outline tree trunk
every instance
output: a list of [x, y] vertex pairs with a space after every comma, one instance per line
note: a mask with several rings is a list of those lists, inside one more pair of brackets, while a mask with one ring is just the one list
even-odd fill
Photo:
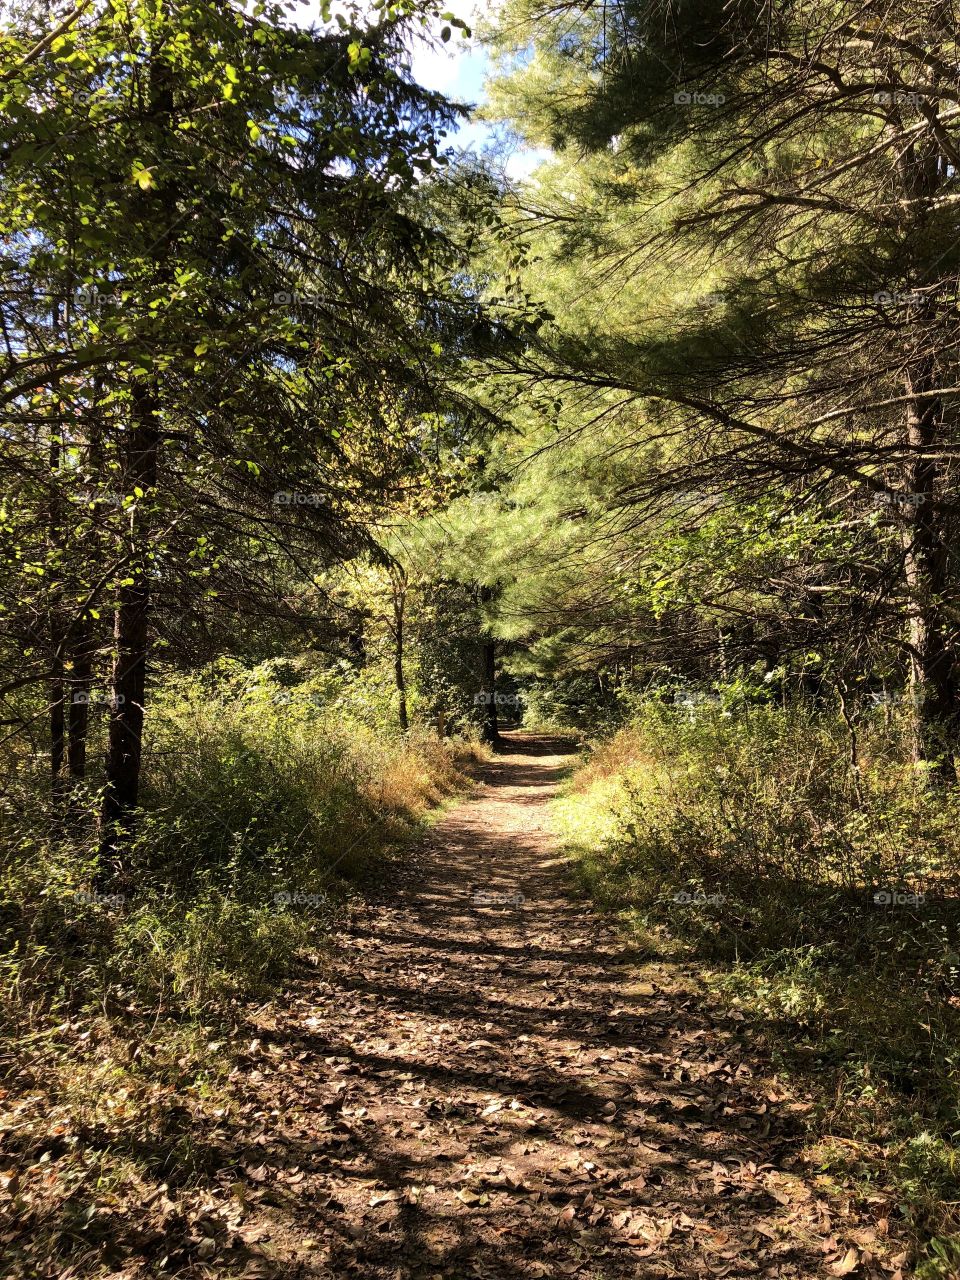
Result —
[[[50, 767], [51, 795], [58, 817], [54, 820], [59, 822], [59, 807], [64, 791], [63, 767], [65, 756], [65, 710], [64, 645], [61, 591], [54, 588], [48, 612], [48, 641], [51, 653], [51, 677], [49, 685], [50, 743]], [[62, 549], [62, 529], [56, 497], [51, 497], [50, 536], [51, 550]], [[55, 485], [54, 473], [59, 465], [59, 444], [51, 444], [50, 459], [52, 477], [51, 486]]]
[[[51, 655], [51, 676], [49, 688], [50, 706], [50, 764], [51, 794], [56, 812], [62, 797], [63, 785], [62, 775], [65, 751], [65, 727], [64, 646], [61, 587], [53, 586], [48, 607], [47, 637]], [[60, 406], [56, 397], [60, 384], [56, 380], [53, 385], [54, 400], [51, 406], [50, 440], [48, 457], [49, 481], [48, 539], [51, 557], [62, 558], [64, 538], [62, 506], [58, 488], [62, 453], [61, 424], [59, 420]], [[59, 332], [59, 309], [53, 305], [52, 325], [55, 335]], [[52, 581], [57, 582], [62, 572], [62, 566], [58, 564]]]
[[[496, 744], [500, 739], [496, 700], [496, 650], [494, 638], [488, 629], [482, 648], [482, 688], [487, 695], [485, 716], [481, 726], [481, 739], [488, 744]], [[489, 604], [494, 599], [495, 587], [481, 586], [479, 590], [479, 601], [481, 606]]]
[[[129, 563], [126, 567], [127, 586], [120, 586], [114, 618], [114, 655], [105, 784], [100, 827], [101, 880], [128, 873], [128, 852], [139, 795], [151, 597], [149, 561], [151, 522], [147, 504], [152, 503], [159, 473], [160, 391], [155, 375], [141, 378], [133, 371], [130, 380], [131, 410], [123, 473], [126, 494], [142, 491], [131, 508]], [[139, 195], [141, 220], [147, 227], [166, 216], [168, 227], [156, 237], [154, 265], [159, 279], [170, 280], [168, 231], [176, 222], [176, 183], [168, 183], [161, 198], [152, 187]], [[171, 66], [151, 55], [149, 74], [149, 129], [153, 131], [172, 128], [174, 102]], [[158, 30], [155, 37], [162, 43], [168, 33]]]
[[145, 519], [139, 512], [156, 485], [158, 473], [159, 429], [159, 398], [155, 384], [135, 383], [132, 390], [132, 418], [124, 478], [130, 490], [138, 486], [146, 495], [133, 506], [131, 534], [131, 562], [125, 575], [133, 581], [120, 588], [114, 623], [114, 656], [105, 788], [101, 819], [101, 857], [121, 870], [138, 799], [141, 767], [145, 684], [148, 654], [150, 587], [147, 556], [149, 539]]
[[59, 800], [62, 793], [62, 774], [65, 755], [65, 729], [63, 663], [58, 651], [59, 647], [57, 635], [54, 630], [51, 637], [54, 654], [54, 669], [49, 688], [50, 700], [50, 734], [51, 740], [50, 763], [51, 791], [55, 802]]
[[[910, 396], [905, 421], [906, 444], [910, 455], [906, 468], [902, 512], [904, 523], [904, 575], [908, 593], [909, 643], [915, 760], [927, 766], [932, 777], [943, 783], [956, 782], [957, 711], [956, 638], [948, 618], [950, 575], [942, 516], [936, 509], [939, 464], [932, 455], [941, 442], [943, 405], [935, 393], [939, 386], [937, 366], [932, 356], [917, 357], [909, 340], [904, 379], [906, 395]], [[908, 147], [897, 160], [906, 193], [923, 208], [940, 190], [947, 168], [938, 146]], [[937, 303], [925, 295], [908, 313], [907, 334], [912, 332], [912, 321], [929, 315]], [[936, 261], [926, 268], [918, 262], [915, 278], [918, 284], [936, 284]], [[922, 244], [926, 218], [922, 215], [909, 229], [912, 239]]]
[[404, 626], [405, 604], [405, 585], [402, 580], [394, 579], [393, 604], [394, 656], [394, 667], [395, 681], [398, 697], [398, 715], [401, 732], [407, 734], [409, 727], [407, 699], [404, 665]]
[[907, 443], [913, 454], [908, 467], [904, 509], [904, 566], [909, 595], [909, 624], [915, 760], [928, 765], [933, 776], [946, 784], [956, 781], [955, 755], [958, 729], [955, 639], [946, 609], [949, 586], [947, 549], [936, 506], [938, 464], [928, 455], [939, 436], [941, 401], [925, 394], [936, 387], [932, 367], [928, 361], [922, 368], [907, 373], [906, 394], [923, 396], [911, 402], [906, 419]]
[[86, 775], [86, 750], [89, 716], [88, 700], [91, 688], [94, 641], [92, 625], [89, 617], [83, 617], [74, 624], [68, 642], [68, 657], [70, 664], [70, 673], [67, 685], [69, 692], [67, 727], [67, 764], [69, 777], [73, 783], [83, 781]]
[[[93, 619], [86, 610], [83, 615], [75, 619], [68, 636], [67, 660], [70, 672], [68, 684], [67, 755], [68, 774], [72, 784], [71, 809], [75, 818], [79, 792], [78, 783], [85, 781], [88, 731], [89, 727], [89, 696], [91, 691], [94, 659], [97, 646]], [[103, 464], [100, 425], [93, 409], [88, 440], [90, 473], [97, 476]], [[94, 566], [103, 552], [99, 535], [94, 535], [93, 544], [86, 549]], [[94, 379], [93, 404], [98, 406], [101, 390], [100, 377]]]
[[483, 647], [483, 687], [488, 696], [485, 708], [485, 714], [481, 729], [481, 737], [484, 742], [495, 745], [500, 739], [496, 700], [496, 648], [494, 639], [490, 637], [485, 640]]

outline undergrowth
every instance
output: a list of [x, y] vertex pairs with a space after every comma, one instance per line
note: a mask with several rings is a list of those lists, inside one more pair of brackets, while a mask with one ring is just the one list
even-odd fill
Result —
[[710, 704], [682, 708], [652, 700], [640, 707], [632, 723], [592, 749], [559, 805], [560, 819], [580, 876], [598, 902], [621, 915], [626, 926], [653, 952], [696, 959], [714, 988], [746, 1014], [778, 1059], [813, 1086], [820, 1103], [810, 1155], [826, 1171], [854, 1171], [867, 1186], [882, 1186], [918, 1241], [918, 1275], [931, 1278], [957, 1275], [960, 1182], [960, 798], [931, 786], [909, 761], [897, 719], [877, 712], [858, 723], [853, 752], [848, 728], [816, 708]]
[[3, 803], [0, 851], [0, 1063], [1, 1213], [16, 1225], [0, 1242], [0, 1275], [15, 1277], [66, 1275], [75, 1264], [87, 1275], [110, 1275], [132, 1251], [147, 1251], [154, 1209], [224, 1159], [219, 1140], [232, 1104], [227, 1079], [243, 1060], [245, 1010], [272, 994], [292, 969], [319, 961], [334, 914], [382, 879], [432, 808], [466, 784], [465, 766], [481, 754], [476, 744], [392, 731], [370, 691], [266, 664], [251, 672], [231, 661], [199, 676], [166, 681], [155, 691], [139, 828], [128, 871], [105, 887], [96, 874], [96, 781], [77, 797], [70, 831], [55, 827], [45, 806], [43, 773], [28, 757], [11, 761], [12, 777]]

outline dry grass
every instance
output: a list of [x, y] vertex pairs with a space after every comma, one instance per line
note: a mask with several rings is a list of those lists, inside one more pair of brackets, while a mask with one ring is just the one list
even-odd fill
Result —
[[400, 754], [392, 753], [383, 762], [371, 784], [374, 789], [368, 796], [381, 808], [418, 819], [446, 798], [463, 788], [466, 770], [489, 757], [489, 751], [478, 742], [463, 740], [439, 740], [433, 735], [414, 733], [409, 738], [407, 749]]
[[657, 759], [651, 751], [648, 737], [635, 727], [629, 725], [621, 728], [610, 737], [597, 743], [589, 743], [589, 752], [583, 765], [577, 772], [572, 781], [572, 788], [580, 793], [588, 791], [595, 785], [641, 768], [651, 769], [657, 767]]

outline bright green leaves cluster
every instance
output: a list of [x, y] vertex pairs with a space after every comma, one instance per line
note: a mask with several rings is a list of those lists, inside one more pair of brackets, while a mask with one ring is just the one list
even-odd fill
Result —
[[[0, 303], [9, 344], [0, 355], [5, 495], [0, 534], [0, 609], [16, 621], [0, 644], [0, 685], [22, 672], [25, 637], [32, 636], [36, 678], [78, 618], [94, 620], [99, 677], [110, 667], [110, 617], [119, 593], [146, 575], [153, 596], [152, 638], [188, 661], [199, 617], [217, 613], [220, 635], [235, 626], [239, 608], [292, 622], [302, 602], [321, 607], [303, 578], [366, 547], [394, 503], [432, 502], [432, 464], [453, 426], [445, 407], [446, 332], [456, 311], [450, 246], [420, 215], [420, 179], [442, 161], [443, 131], [453, 115], [441, 100], [410, 83], [403, 71], [410, 31], [432, 15], [413, 3], [391, 5], [377, 24], [355, 19], [331, 32], [290, 27], [283, 6], [260, 4], [241, 11], [210, 0], [112, 0], [79, 11], [71, 28], [36, 55], [40, 30], [4, 28], [0, 61], [0, 237]], [[146, 424], [158, 427], [155, 477], [135, 474], [143, 396], [155, 397]]]

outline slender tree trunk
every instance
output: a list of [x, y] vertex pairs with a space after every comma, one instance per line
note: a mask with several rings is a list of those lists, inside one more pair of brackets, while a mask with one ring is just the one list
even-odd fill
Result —
[[401, 732], [407, 734], [409, 726], [406, 685], [404, 667], [404, 658], [405, 584], [402, 579], [395, 578], [393, 585], [394, 674], [398, 698], [398, 715]]
[[[48, 641], [51, 652], [51, 677], [49, 686], [50, 708], [50, 765], [51, 791], [55, 806], [60, 802], [63, 790], [63, 768], [65, 756], [65, 708], [64, 645], [61, 592], [59, 588], [53, 587], [48, 613]], [[59, 438], [51, 441], [49, 457], [51, 491], [50, 508], [50, 546], [53, 553], [62, 552], [63, 533], [61, 513], [56, 488], [61, 452]]]
[[[909, 401], [905, 421], [906, 442], [910, 457], [906, 467], [903, 501], [904, 537], [904, 573], [909, 599], [909, 642], [915, 759], [929, 766], [931, 776], [942, 783], [956, 782], [957, 712], [956, 636], [947, 613], [950, 603], [950, 575], [943, 519], [936, 506], [940, 466], [932, 455], [942, 440], [943, 402], [934, 394], [939, 388], [939, 373], [933, 356], [920, 356], [908, 345], [904, 385]], [[906, 194], [923, 205], [940, 191], [947, 165], [936, 147], [909, 147], [900, 155], [899, 166]], [[926, 295], [909, 314], [905, 332], [912, 333], [912, 319], [928, 316], [937, 303]], [[921, 265], [916, 276], [917, 285], [937, 282], [935, 262], [926, 273]], [[921, 245], [925, 227], [923, 218], [908, 230]]]
[[717, 654], [719, 679], [723, 684], [729, 680], [728, 647], [729, 635], [722, 623], [717, 622]]
[[495, 744], [500, 738], [496, 699], [496, 650], [495, 641], [491, 637], [486, 639], [483, 645], [483, 686], [489, 696], [485, 709], [485, 715], [481, 730], [481, 737], [486, 743]]
[[[481, 726], [481, 739], [488, 744], [496, 744], [500, 739], [496, 700], [496, 647], [494, 637], [488, 631], [482, 646], [482, 685], [484, 692], [488, 694], [483, 722]], [[488, 604], [493, 600], [495, 592], [494, 587], [482, 586], [479, 592], [479, 599], [482, 606]]]
[[[51, 677], [49, 687], [50, 709], [50, 764], [51, 794], [56, 810], [62, 797], [63, 783], [62, 777], [65, 751], [65, 720], [64, 645], [61, 587], [52, 585], [48, 609], [47, 636], [51, 654]], [[52, 389], [54, 397], [51, 407], [50, 439], [48, 459], [49, 483], [48, 539], [51, 556], [57, 561], [62, 558], [64, 538], [62, 505], [58, 488], [62, 454], [62, 446], [59, 402], [56, 397], [60, 384], [55, 381]], [[52, 327], [55, 335], [59, 335], [59, 309], [55, 302], [52, 313]], [[62, 565], [56, 562], [53, 583], [57, 584], [62, 573]]]
[[70, 665], [70, 673], [67, 686], [70, 694], [67, 721], [67, 765], [69, 778], [73, 783], [84, 781], [86, 774], [86, 752], [89, 718], [89, 708], [88, 701], [91, 688], [94, 645], [92, 625], [88, 617], [84, 617], [75, 623], [68, 641], [68, 658]]
[[[160, 388], [155, 374], [141, 379], [134, 373], [130, 381], [131, 410], [123, 473], [126, 492], [142, 491], [130, 510], [130, 562], [126, 569], [127, 586], [120, 586], [114, 618], [114, 656], [105, 784], [100, 827], [101, 880], [125, 875], [130, 838], [139, 797], [151, 599], [149, 560], [151, 525], [148, 504], [152, 503], [159, 476], [160, 416]], [[140, 219], [147, 228], [169, 219], [167, 229], [153, 240], [157, 278], [169, 280], [170, 226], [175, 225], [176, 186], [170, 182], [161, 197], [152, 187], [140, 194]], [[171, 66], [150, 54], [149, 129], [173, 129], [174, 98]], [[166, 33], [158, 31], [157, 39], [162, 43]]]
[[[806, 594], [804, 617], [810, 621], [810, 646], [815, 647], [818, 643], [818, 636], [822, 633], [825, 623], [825, 612], [822, 594], [814, 588], [823, 583], [818, 581], [811, 584], [811, 588]], [[825, 700], [826, 690], [822, 664], [811, 667], [805, 664], [800, 685], [803, 694], [816, 705], [822, 705]]]
[[367, 657], [366, 642], [362, 618], [346, 637], [346, 643], [349, 650], [350, 658], [359, 670], [367, 665]]
[[915, 759], [929, 765], [933, 776], [946, 784], [956, 781], [955, 753], [957, 746], [958, 714], [957, 701], [958, 689], [954, 630], [947, 615], [949, 583], [947, 547], [936, 506], [938, 465], [928, 454], [940, 436], [941, 401], [925, 394], [936, 387], [930, 362], [906, 375], [907, 395], [922, 395], [909, 405], [906, 424], [907, 442], [913, 455], [908, 467], [904, 509], [904, 567], [909, 596], [909, 623]]
[[847, 692], [842, 683], [838, 683], [837, 689], [841, 716], [847, 731], [848, 757], [851, 783], [858, 806], [862, 808], [864, 802], [859, 751], [859, 742], [856, 721], [849, 707]]
[[[68, 773], [72, 784], [71, 809], [75, 818], [80, 784], [85, 780], [89, 718], [89, 697], [91, 692], [96, 641], [93, 619], [88, 612], [75, 620], [68, 636], [67, 660], [70, 673], [68, 683], [67, 758]], [[94, 380], [91, 422], [88, 439], [90, 473], [97, 476], [102, 464], [100, 423], [96, 416], [101, 390], [100, 378]], [[92, 564], [96, 566], [98, 554], [103, 551], [98, 533], [87, 551]]]
[[131, 532], [131, 561], [126, 574], [133, 581], [120, 588], [114, 623], [114, 658], [104, 799], [101, 817], [101, 856], [109, 863], [122, 864], [139, 795], [151, 592], [147, 565], [148, 537], [145, 518], [138, 514], [144, 500], [149, 500], [158, 478], [159, 426], [159, 397], [154, 383], [134, 383], [132, 395], [132, 418], [125, 472], [128, 487], [139, 487], [146, 495], [133, 508]]

